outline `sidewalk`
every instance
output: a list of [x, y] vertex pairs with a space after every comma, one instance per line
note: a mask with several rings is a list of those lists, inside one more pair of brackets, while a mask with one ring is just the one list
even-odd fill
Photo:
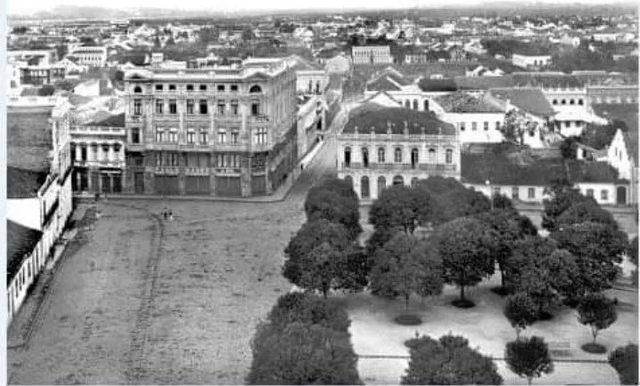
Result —
[[[300, 161], [296, 165], [293, 170], [291, 175], [287, 176], [286, 181], [277, 188], [271, 195], [247, 197], [227, 197], [213, 196], [191, 195], [151, 195], [129, 194], [117, 194], [109, 193], [107, 197], [114, 200], [171, 200], [194, 201], [210, 201], [231, 202], [254, 203], [272, 203], [285, 201], [288, 196], [290, 191], [301, 174], [300, 165], [304, 165], [303, 173], [314, 163], [316, 154], [325, 146], [325, 141], [322, 141]], [[85, 200], [94, 200], [94, 194], [74, 194], [74, 198]]]

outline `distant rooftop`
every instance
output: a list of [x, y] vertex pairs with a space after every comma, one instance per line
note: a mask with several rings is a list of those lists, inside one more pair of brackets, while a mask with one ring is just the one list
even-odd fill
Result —
[[496, 106], [483, 100], [483, 99], [461, 92], [457, 92], [451, 94], [443, 95], [435, 98], [435, 100], [446, 112], [455, 113], [500, 113], [504, 111]]
[[503, 101], [509, 101], [514, 106], [526, 112], [536, 116], [545, 117], [553, 116], [555, 112], [553, 108], [541, 90], [537, 89], [492, 89], [489, 94]]
[[410, 134], [421, 134], [424, 127], [425, 134], [430, 134], [455, 135], [456, 131], [454, 126], [440, 120], [431, 112], [416, 111], [399, 107], [383, 107], [375, 103], [367, 103], [352, 110], [349, 115], [349, 120], [345, 126], [343, 133], [354, 133], [357, 126], [358, 133], [367, 134], [373, 131], [377, 134], [387, 134], [390, 127], [392, 134], [403, 134], [406, 126]]
[[25, 227], [8, 219], [7, 221], [7, 233], [6, 237], [7, 245], [7, 284], [10, 284], [12, 279], [16, 276], [25, 259], [34, 249], [42, 237], [42, 232]]
[[557, 72], [517, 72], [512, 74], [511, 75], [515, 85], [519, 87], [532, 87], [555, 88], [579, 88], [583, 87], [583, 83], [574, 76]]
[[120, 113], [122, 114], [112, 115], [107, 118], [98, 121], [94, 121], [84, 124], [84, 126], [90, 126], [113, 127], [125, 127], [125, 113]]
[[7, 109], [7, 165], [28, 170], [49, 172], [50, 166], [49, 154], [53, 149], [53, 144], [52, 131], [49, 122], [53, 108], [51, 107], [19, 107], [9, 106]]
[[32, 198], [37, 196], [37, 192], [42, 186], [46, 180], [48, 172], [44, 171], [36, 171], [17, 168], [8, 165], [7, 170], [7, 198], [9, 199]]

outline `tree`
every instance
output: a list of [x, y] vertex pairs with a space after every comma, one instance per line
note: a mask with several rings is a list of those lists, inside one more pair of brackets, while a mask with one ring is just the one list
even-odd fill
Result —
[[355, 240], [362, 231], [359, 221], [360, 221], [359, 205], [357, 196], [348, 182], [340, 179], [330, 179], [310, 189], [305, 200], [304, 207], [308, 221], [319, 219], [325, 219], [332, 222], [341, 224], [347, 229], [350, 239]]
[[154, 39], [153, 49], [158, 50], [162, 48], [162, 46], [161, 42], [159, 38], [160, 37], [156, 35]]
[[54, 88], [60, 89], [66, 91], [72, 91], [75, 87], [75, 83], [70, 80], [66, 79], [58, 81], [54, 84]]
[[67, 45], [65, 44], [59, 44], [55, 46], [55, 48], [58, 59], [62, 59], [68, 52]]
[[564, 139], [560, 146], [561, 154], [564, 159], [575, 159], [577, 155], [577, 139], [575, 136], [571, 136]]
[[468, 340], [460, 336], [444, 335], [438, 341], [426, 336], [410, 340], [407, 344], [410, 348], [410, 356], [409, 365], [400, 383], [404, 385], [422, 385], [426, 384], [443, 385], [485, 384], [494, 385], [502, 384], [503, 380], [497, 371], [497, 367], [490, 357], [484, 356], [477, 351], [469, 347]]
[[531, 386], [533, 378], [539, 377], [543, 374], [549, 374], [553, 372], [554, 368], [550, 355], [548, 347], [543, 338], [535, 336], [529, 338], [523, 338], [507, 343], [505, 351], [505, 359], [508, 366], [511, 371], [521, 377], [526, 379]]
[[55, 90], [54, 86], [50, 85], [44, 85], [38, 89], [38, 95], [41, 96], [51, 96], [54, 94]]
[[341, 252], [346, 250], [350, 243], [345, 229], [342, 225], [332, 223], [326, 220], [321, 219], [316, 221], [306, 222], [291, 240], [285, 249], [286, 260], [283, 269], [283, 274], [291, 283], [299, 285], [304, 270], [307, 269], [304, 265], [309, 262], [308, 255], [317, 247], [326, 242], [337, 251]]
[[507, 298], [504, 310], [504, 314], [516, 331], [517, 338], [519, 340], [520, 332], [525, 329], [536, 321], [538, 316], [538, 308], [534, 301], [525, 293], [517, 293]]
[[472, 216], [490, 210], [491, 206], [491, 201], [483, 194], [477, 191], [467, 188], [458, 181], [452, 178], [446, 178], [439, 176], [434, 176], [419, 182], [417, 188], [424, 191], [425, 190], [430, 194], [433, 209], [431, 213], [431, 222], [437, 224], [441, 224], [459, 217], [468, 216]]
[[514, 244], [521, 236], [520, 224], [517, 218], [518, 214], [506, 209], [496, 209], [480, 214], [477, 218], [494, 231], [495, 237], [495, 258], [498, 264], [501, 274], [501, 286], [505, 289], [505, 272], [508, 264], [508, 260], [512, 257]]
[[597, 336], [599, 331], [607, 328], [617, 320], [617, 313], [614, 302], [600, 293], [591, 293], [584, 296], [577, 308], [579, 315], [578, 319], [581, 324], [590, 326], [593, 339], [592, 345], [595, 345]]
[[638, 236], [635, 236], [628, 245], [627, 254], [629, 258], [630, 262], [632, 262], [637, 268], [638, 262]]
[[443, 285], [442, 276], [442, 265], [432, 248], [425, 241], [421, 242], [413, 236], [402, 233], [399, 233], [392, 239], [376, 252], [374, 265], [371, 271], [370, 284], [372, 294], [392, 298], [403, 296], [407, 308], [411, 294], [417, 294], [423, 297], [441, 294]]
[[575, 204], [587, 201], [594, 201], [594, 198], [583, 196], [579, 190], [567, 185], [555, 185], [548, 189], [546, 193], [549, 194], [552, 198], [543, 200], [544, 210], [542, 221], [542, 227], [552, 232], [557, 228], [556, 220], [563, 212]]
[[401, 227], [405, 233], [412, 234], [419, 223], [427, 224], [433, 212], [433, 206], [430, 195], [425, 191], [421, 189], [412, 188], [401, 185], [395, 185], [383, 191], [379, 198], [372, 205], [369, 214], [369, 221], [376, 229], [381, 228], [390, 228]]
[[638, 385], [638, 346], [635, 344], [628, 344], [628, 345], [620, 347], [611, 352], [608, 358], [609, 363], [619, 374], [621, 384], [630, 385]]
[[565, 249], [577, 258], [580, 274], [580, 287], [576, 289], [576, 294], [580, 296], [589, 292], [599, 292], [609, 288], [618, 275], [620, 270], [618, 266], [622, 261], [622, 257], [627, 248], [628, 238], [625, 233], [609, 225], [591, 222], [585, 222], [577, 224], [565, 226], [550, 235], [557, 242], [558, 248]]
[[275, 327], [283, 329], [288, 325], [295, 322], [299, 322], [310, 325], [317, 324], [337, 331], [348, 332], [350, 324], [349, 318], [344, 308], [340, 306], [337, 302], [331, 299], [324, 299], [310, 293], [296, 292], [291, 292], [279, 297], [277, 302], [268, 315], [268, 321]]
[[438, 231], [438, 251], [443, 263], [445, 282], [460, 286], [460, 296], [459, 305], [464, 306], [473, 306], [472, 302], [466, 300], [464, 296], [464, 287], [478, 284], [484, 277], [494, 273], [495, 235], [487, 226], [478, 220], [470, 218], [459, 218], [442, 225]]
[[253, 358], [250, 370], [246, 380], [248, 384], [362, 384], [357, 371], [357, 357], [351, 344], [349, 334], [318, 325], [308, 325], [298, 322], [293, 322], [281, 330], [269, 324], [260, 324], [252, 343]]
[[566, 226], [582, 223], [588, 221], [596, 223], [608, 225], [618, 230], [618, 225], [611, 214], [611, 213], [603, 209], [594, 201], [584, 201], [572, 205], [563, 212], [556, 220], [556, 228], [559, 229]]

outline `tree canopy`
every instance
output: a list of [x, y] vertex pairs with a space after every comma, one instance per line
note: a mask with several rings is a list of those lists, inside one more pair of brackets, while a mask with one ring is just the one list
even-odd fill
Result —
[[341, 224], [347, 229], [350, 239], [355, 240], [362, 231], [360, 224], [359, 204], [357, 196], [350, 184], [343, 180], [335, 178], [326, 180], [310, 189], [305, 200], [304, 207], [308, 221], [319, 219], [325, 219], [332, 222]]
[[423, 190], [402, 185], [395, 185], [382, 191], [381, 195], [372, 205], [369, 214], [369, 221], [376, 229], [401, 227], [405, 233], [413, 233], [416, 227], [420, 224], [425, 224], [429, 222], [433, 216], [434, 206], [430, 196], [427, 192]]
[[275, 327], [282, 329], [288, 325], [296, 322], [300, 322], [306, 324], [317, 324], [337, 331], [348, 332], [350, 321], [344, 308], [340, 307], [337, 302], [332, 299], [323, 299], [313, 294], [301, 292], [292, 292], [284, 295], [280, 296], [276, 304], [269, 313], [268, 318], [269, 322]]
[[611, 352], [608, 358], [609, 364], [618, 372], [620, 379], [620, 383], [626, 385], [638, 385], [638, 345], [634, 344], [629, 344], [618, 348]]
[[536, 304], [526, 293], [520, 292], [508, 297], [505, 304], [504, 313], [511, 325], [515, 329], [518, 338], [521, 331], [525, 329], [536, 321], [538, 317], [538, 308]]
[[410, 359], [408, 368], [400, 383], [406, 385], [418, 385], [431, 384], [435, 385], [474, 384], [500, 385], [504, 381], [497, 371], [497, 367], [490, 357], [484, 356], [477, 351], [469, 347], [468, 340], [461, 336], [444, 335], [438, 341], [426, 336], [410, 340], [407, 344], [410, 348]]
[[591, 293], [584, 296], [577, 308], [579, 315], [578, 319], [581, 324], [590, 326], [593, 338], [594, 345], [599, 331], [607, 328], [617, 320], [617, 313], [614, 302], [600, 293]]
[[561, 215], [568, 209], [574, 205], [580, 203], [587, 201], [596, 202], [592, 197], [587, 197], [581, 194], [579, 190], [570, 186], [562, 185], [557, 185], [548, 189], [547, 192], [552, 198], [543, 200], [544, 210], [542, 218], [542, 227], [552, 232], [557, 229], [557, 218]]
[[510, 370], [519, 376], [527, 379], [529, 385], [531, 385], [533, 378], [537, 378], [544, 374], [549, 374], [553, 372], [554, 368], [550, 355], [548, 347], [543, 338], [535, 336], [529, 338], [521, 338], [508, 343], [505, 350], [505, 360]]

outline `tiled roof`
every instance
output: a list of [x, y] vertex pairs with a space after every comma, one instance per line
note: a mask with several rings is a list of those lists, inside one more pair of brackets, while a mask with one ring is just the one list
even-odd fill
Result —
[[555, 112], [551, 105], [544, 95], [542, 91], [538, 89], [491, 89], [491, 94], [504, 101], [509, 100], [512, 105], [526, 112], [536, 116], [547, 117], [554, 115]]
[[28, 170], [7, 166], [7, 198], [11, 199], [26, 198], [32, 198], [37, 196], [37, 192], [42, 186], [46, 180], [48, 173], [44, 171], [38, 171]]
[[397, 91], [401, 90], [397, 83], [391, 81], [389, 76], [385, 76], [377, 79], [374, 81], [366, 85], [367, 90], [372, 91]]
[[445, 111], [452, 113], [497, 113], [504, 112], [503, 110], [492, 104], [486, 102], [480, 98], [461, 92], [457, 92], [440, 96], [434, 99]]
[[617, 181], [617, 171], [612, 166], [605, 162], [589, 162], [573, 159], [567, 161], [569, 181], [576, 183], [583, 182], [604, 183]]
[[488, 179], [491, 184], [502, 185], [514, 185], [545, 186], [550, 185], [566, 176], [564, 170], [561, 158], [551, 158], [532, 160], [529, 162], [518, 162], [514, 159], [504, 154], [493, 154], [491, 150], [487, 150], [484, 154], [478, 154], [462, 153], [461, 158], [461, 176], [464, 182], [479, 184], [484, 184]]
[[513, 79], [509, 76], [483, 77], [470, 77], [458, 76], [454, 78], [454, 80], [459, 90], [487, 90], [493, 88], [502, 88], [513, 87], [514, 85]]
[[53, 144], [52, 131], [49, 122], [51, 115], [52, 107], [7, 107], [7, 164], [14, 167], [30, 170], [41, 171], [49, 171], [50, 167], [49, 153], [53, 150]]
[[423, 92], [449, 92], [458, 90], [458, 87], [454, 80], [449, 78], [447, 79], [428, 79], [422, 78], [418, 83], [418, 85]]
[[114, 127], [125, 127], [125, 115], [123, 112], [122, 114], [112, 115], [105, 119], [100, 120], [96, 122], [96, 121], [91, 122], [84, 125], [85, 126], [91, 126]]
[[42, 237], [42, 232], [25, 227], [10, 220], [7, 220], [7, 284], [10, 284], [12, 279], [16, 276], [24, 260], [34, 249]]
[[543, 73], [537, 72], [518, 72], [511, 74], [515, 85], [519, 87], [532, 87], [555, 88], [579, 88], [583, 87], [583, 83], [574, 76], [562, 73], [544, 72]]
[[374, 129], [376, 134], [387, 134], [389, 126], [394, 134], [401, 134], [404, 132], [405, 124], [410, 134], [421, 134], [424, 127], [426, 134], [455, 135], [456, 131], [454, 126], [438, 119], [434, 113], [411, 110], [398, 107], [382, 107], [373, 103], [367, 103], [351, 111], [349, 115], [349, 119], [343, 131], [345, 133], [353, 133], [358, 126], [358, 133], [368, 134]]

